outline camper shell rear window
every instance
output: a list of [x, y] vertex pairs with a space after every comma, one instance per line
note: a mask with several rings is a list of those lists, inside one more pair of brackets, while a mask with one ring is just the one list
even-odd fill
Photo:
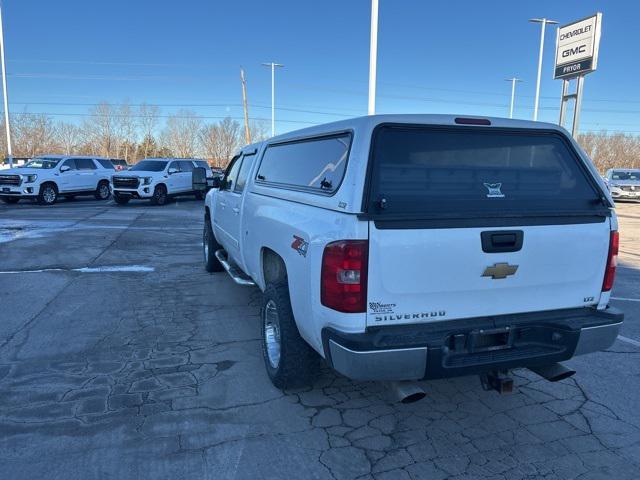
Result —
[[603, 201], [603, 194], [569, 142], [558, 131], [472, 127], [455, 127], [400, 125], [381, 125], [374, 130], [369, 164], [368, 181], [363, 207], [367, 215], [379, 218], [470, 218], [609, 214]]

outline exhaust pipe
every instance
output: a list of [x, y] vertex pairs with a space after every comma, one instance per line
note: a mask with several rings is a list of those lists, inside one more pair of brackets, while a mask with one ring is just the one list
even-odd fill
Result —
[[563, 365], [559, 363], [537, 367], [528, 367], [528, 369], [549, 381], [554, 382], [560, 381], [570, 377], [574, 375], [576, 371], [569, 369]]
[[395, 381], [387, 383], [393, 402], [399, 402], [404, 404], [408, 404], [416, 402], [424, 398], [426, 395], [425, 391], [416, 383], [411, 381]]

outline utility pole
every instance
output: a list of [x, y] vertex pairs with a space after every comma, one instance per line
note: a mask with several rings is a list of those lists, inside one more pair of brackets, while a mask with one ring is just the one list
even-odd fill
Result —
[[371, 0], [371, 15], [370, 38], [370, 57], [369, 80], [368, 109], [368, 115], [375, 115], [376, 91], [377, 57], [377, 43], [378, 21], [378, 0]]
[[242, 84], [243, 105], [244, 115], [245, 137], [245, 141], [247, 145], [251, 143], [251, 138], [249, 126], [248, 107], [247, 103], [247, 99], [246, 82], [243, 68], [241, 66], [240, 71], [240, 76]]
[[271, 62], [269, 63], [263, 63], [262, 65], [271, 67], [271, 104], [272, 102], [271, 111], [271, 125], [272, 137], [275, 136], [275, 67], [284, 67], [284, 65]]
[[11, 169], [13, 165], [12, 148], [10, 130], [8, 103], [8, 96], [6, 76], [5, 58], [4, 49], [4, 38], [2, 14], [2, 7], [0, 3], [0, 58], [2, 73], [3, 94], [4, 100], [4, 111], [6, 135], [7, 147], [7, 152], [10, 164]]
[[524, 81], [520, 79], [515, 77], [512, 77], [504, 80], [509, 81], [512, 83], [511, 94], [510, 111], [509, 118], [512, 119], [513, 117], [514, 108], [515, 94], [515, 90], [516, 82], [520, 82]]
[[535, 23], [541, 23], [541, 31], [539, 52], [538, 67], [535, 98], [534, 107], [533, 120], [536, 121], [538, 117], [538, 113], [540, 92], [540, 87], [542, 67], [546, 24], [558, 24], [559, 22], [554, 20], [550, 20], [545, 18], [535, 18], [528, 21]]

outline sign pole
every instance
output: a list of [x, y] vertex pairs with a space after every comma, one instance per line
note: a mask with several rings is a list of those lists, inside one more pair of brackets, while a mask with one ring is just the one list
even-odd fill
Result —
[[562, 90], [560, 110], [559, 124], [561, 127], [564, 126], [566, 114], [566, 103], [567, 97], [569, 93], [569, 86], [570, 82], [566, 79], [563, 79]]
[[575, 103], [573, 121], [572, 131], [572, 135], [574, 138], [577, 136], [579, 129], [579, 123], [581, 107], [583, 95], [584, 79], [584, 75], [577, 76], [577, 86]]

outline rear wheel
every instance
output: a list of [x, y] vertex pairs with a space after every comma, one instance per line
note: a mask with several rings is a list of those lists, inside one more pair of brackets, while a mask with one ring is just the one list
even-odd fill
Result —
[[58, 196], [58, 191], [56, 185], [52, 183], [46, 183], [41, 186], [40, 191], [38, 197], [38, 202], [43, 205], [52, 205], [56, 203]]
[[215, 256], [215, 252], [223, 247], [216, 241], [216, 240], [213, 234], [210, 218], [206, 216], [203, 232], [203, 253], [206, 272], [219, 272], [224, 270], [223, 267]]
[[94, 194], [94, 197], [98, 200], [106, 200], [110, 197], [111, 191], [110, 193], [109, 183], [106, 181], [101, 181], [98, 185], [96, 190]]
[[131, 197], [126, 196], [122, 196], [117, 193], [114, 193], [114, 201], [119, 205], [125, 205], [129, 202], [130, 198]]
[[263, 295], [263, 302], [261, 311], [262, 329], [262, 344], [263, 356], [267, 372], [274, 386], [281, 389], [307, 386], [311, 385], [319, 370], [320, 362], [319, 356], [305, 341], [300, 335], [292, 311], [288, 286], [285, 278], [276, 282], [268, 284]]
[[21, 199], [18, 197], [2, 197], [2, 201], [7, 204], [15, 204]]
[[167, 190], [165, 185], [161, 184], [155, 187], [153, 195], [151, 198], [151, 203], [154, 205], [165, 205], [168, 200]]
[[198, 191], [194, 193], [196, 199], [199, 200], [203, 200], [205, 198], [205, 194], [203, 192], [199, 191]]

